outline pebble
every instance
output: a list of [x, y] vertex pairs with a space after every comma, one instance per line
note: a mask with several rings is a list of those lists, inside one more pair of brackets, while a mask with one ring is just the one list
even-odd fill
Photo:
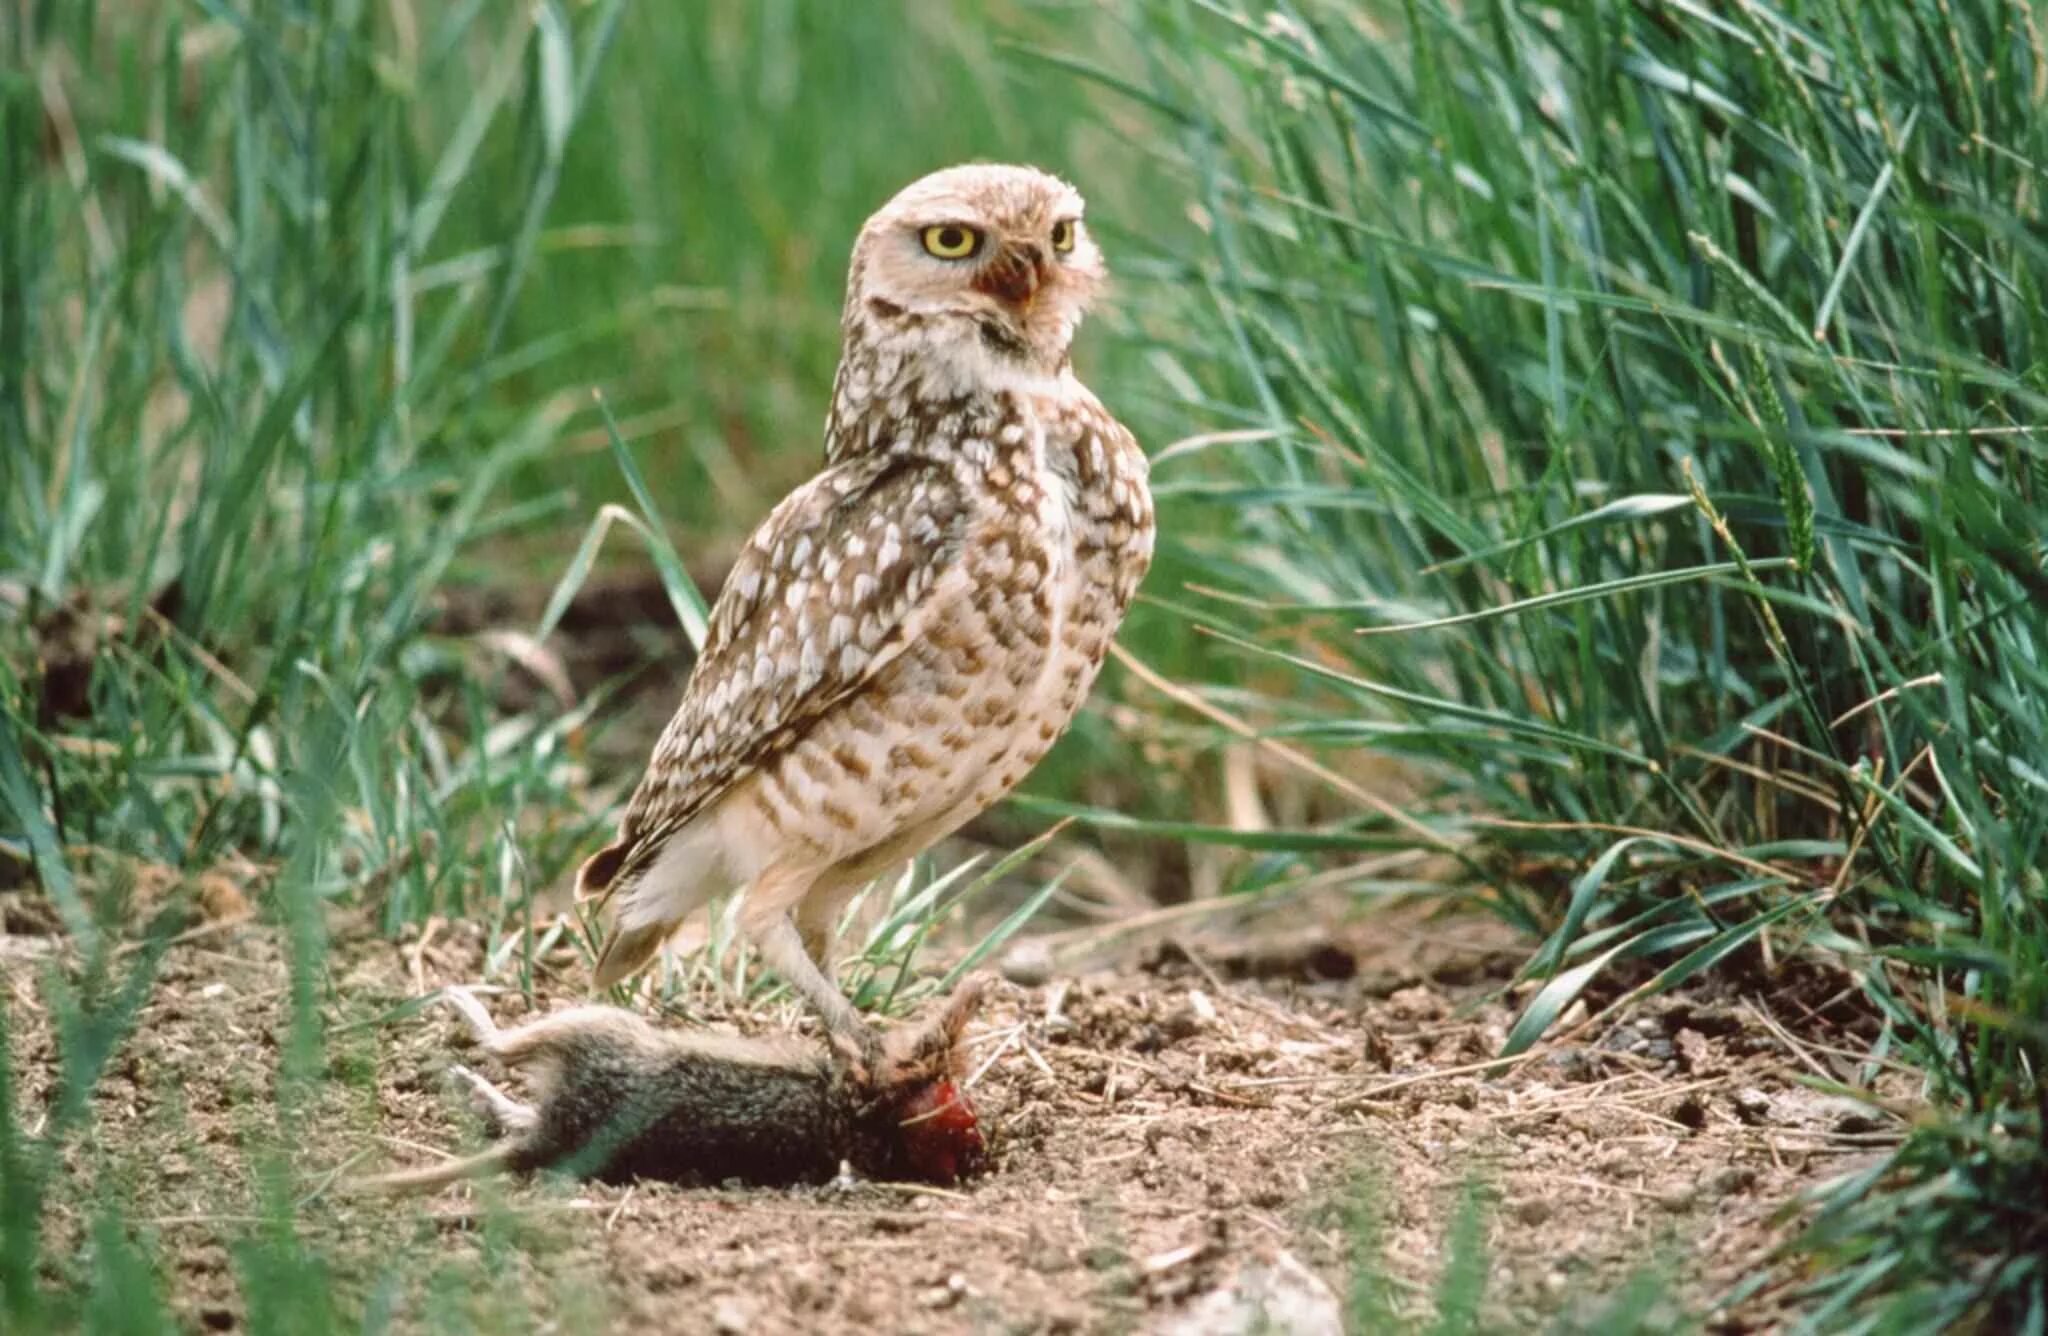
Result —
[[1201, 1296], [1151, 1329], [1161, 1336], [1251, 1336], [1256, 1333], [1284, 1336], [1343, 1336], [1343, 1308], [1334, 1290], [1294, 1256], [1282, 1251], [1269, 1262], [1251, 1262], [1242, 1267], [1228, 1283]]
[[751, 1323], [751, 1315], [746, 1308], [734, 1295], [723, 1295], [714, 1301], [712, 1315], [713, 1329], [721, 1336], [738, 1336], [748, 1330]]
[[1054, 971], [1054, 962], [1050, 948], [1042, 941], [1028, 939], [1012, 947], [1000, 960], [1000, 972], [1009, 981], [1025, 987], [1041, 987], [1050, 980]]
[[949, 1308], [956, 1304], [967, 1294], [968, 1286], [964, 1275], [956, 1272], [949, 1275], [944, 1284], [930, 1288], [921, 1297], [922, 1306], [933, 1309]]

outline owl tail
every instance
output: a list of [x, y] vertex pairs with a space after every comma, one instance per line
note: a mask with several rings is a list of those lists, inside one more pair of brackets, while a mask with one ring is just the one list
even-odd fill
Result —
[[657, 922], [630, 928], [615, 926], [594, 967], [593, 986], [600, 992], [625, 981], [652, 961], [675, 926], [674, 922]]
[[613, 888], [614, 881], [625, 862], [630, 847], [622, 840], [614, 842], [590, 857], [580, 867], [577, 878], [576, 897], [579, 901], [607, 896]]
[[672, 831], [623, 838], [594, 854], [578, 872], [578, 896], [582, 899], [612, 900], [615, 904], [613, 930], [595, 966], [595, 988], [604, 990], [630, 977], [652, 961], [668, 937], [687, 917], [727, 887], [727, 871], [715, 823], [697, 821]]
[[[602, 991], [622, 982], [645, 966], [658, 952], [672, 924], [647, 924], [628, 929], [616, 923], [595, 965], [593, 982], [596, 990]], [[618, 888], [616, 882], [628, 852], [628, 844], [617, 840], [584, 861], [577, 874], [576, 898], [580, 901], [596, 899], [602, 905]]]

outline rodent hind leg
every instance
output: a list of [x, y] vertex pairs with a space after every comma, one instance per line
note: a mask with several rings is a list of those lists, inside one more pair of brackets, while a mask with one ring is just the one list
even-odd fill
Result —
[[540, 1059], [565, 1058], [573, 1054], [608, 1048], [641, 1051], [660, 1046], [656, 1031], [637, 1015], [617, 1008], [592, 1005], [556, 1012], [514, 1028], [498, 1030], [484, 1045], [485, 1051], [507, 1067], [518, 1067]]
[[442, 990], [439, 998], [458, 1012], [466, 1023], [477, 1043], [488, 1050], [492, 1048], [501, 1032], [493, 1019], [469, 989], [459, 986], [451, 986]]
[[499, 1027], [469, 989], [450, 986], [441, 997], [460, 1013], [481, 1049], [506, 1067], [516, 1067], [538, 1058], [607, 1042], [632, 1047], [644, 1046], [653, 1032], [634, 1014], [606, 1006], [587, 1006], [556, 1012], [513, 1028]]
[[473, 1108], [498, 1135], [521, 1136], [531, 1131], [539, 1123], [539, 1113], [535, 1107], [513, 1099], [475, 1071], [460, 1064], [451, 1064], [449, 1070], [451, 1078], [466, 1088]]

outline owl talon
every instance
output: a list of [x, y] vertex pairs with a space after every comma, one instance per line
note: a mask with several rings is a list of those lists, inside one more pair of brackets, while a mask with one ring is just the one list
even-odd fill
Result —
[[879, 1093], [879, 1087], [884, 1083], [888, 1066], [888, 1059], [880, 1035], [863, 1021], [833, 1029], [829, 1037], [830, 1045], [845, 1078], [850, 1085], [869, 1094]]

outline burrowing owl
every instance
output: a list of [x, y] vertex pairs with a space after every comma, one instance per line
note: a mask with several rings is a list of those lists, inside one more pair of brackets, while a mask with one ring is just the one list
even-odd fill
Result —
[[778, 505], [747, 543], [715, 604], [702, 654], [610, 844], [581, 867], [579, 892], [616, 897], [616, 920], [595, 971], [601, 989], [645, 965], [685, 916], [722, 891], [742, 887], [738, 920], [767, 963], [817, 1007], [836, 1039], [871, 1053], [873, 1036], [827, 975], [835, 925], [852, 892], [985, 811], [1020, 781], [1073, 719], [1149, 562], [1154, 539], [1146, 460], [1132, 437], [1073, 374], [1069, 344], [1105, 271], [1073, 187], [1028, 166], [965, 165], [934, 173], [905, 188], [863, 226], [853, 250], [823, 472]]

